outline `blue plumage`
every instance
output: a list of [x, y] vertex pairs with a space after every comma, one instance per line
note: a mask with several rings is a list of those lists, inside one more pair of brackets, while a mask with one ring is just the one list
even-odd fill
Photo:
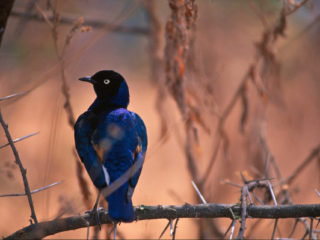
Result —
[[[143, 162], [147, 148], [147, 135], [145, 126], [142, 120], [137, 114], [127, 110], [129, 102], [129, 92], [128, 87], [123, 77], [119, 74], [113, 71], [100, 71], [91, 77], [81, 78], [80, 80], [91, 82], [97, 95], [96, 99], [86, 112], [81, 115], [78, 119], [75, 126], [75, 138], [76, 148], [81, 159], [84, 164], [89, 175], [95, 186], [100, 189], [111, 184], [125, 173], [137, 161]], [[109, 216], [115, 221], [130, 222], [134, 220], [134, 211], [132, 203], [132, 195], [137, 183], [143, 166], [128, 180], [107, 198]]]

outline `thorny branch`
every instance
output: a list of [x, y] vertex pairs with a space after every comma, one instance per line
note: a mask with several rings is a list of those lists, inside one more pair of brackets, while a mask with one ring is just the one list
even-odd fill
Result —
[[34, 223], [38, 223], [38, 222], [34, 208], [34, 206], [32, 198], [28, 181], [26, 174], [26, 169], [24, 168], [19, 156], [18, 152], [14, 144], [10, 133], [8, 129], [8, 125], [5, 122], [2, 115], [1, 110], [0, 113], [0, 121], [3, 128], [5, 132], [6, 136], [11, 148], [13, 153], [15, 157], [15, 162], [19, 167], [22, 177], [24, 185], [25, 191], [26, 196], [27, 194], [28, 202], [30, 207], [31, 213], [31, 217], [34, 222]]
[[[239, 205], [219, 204], [206, 204], [192, 205], [186, 204], [181, 206], [169, 205], [147, 206], [139, 206], [135, 208], [136, 221], [155, 219], [166, 219], [189, 218], [228, 218], [233, 219], [233, 215], [237, 216], [241, 216], [241, 208]], [[60, 232], [93, 226], [97, 225], [95, 216], [86, 213], [86, 214], [56, 219], [39, 223], [35, 225], [31, 225], [19, 230], [3, 240], [16, 239], [36, 239], [45, 237]], [[270, 205], [258, 206], [251, 205], [247, 206], [247, 216], [253, 218], [284, 218], [307, 217], [320, 217], [320, 205], [314, 204], [309, 205], [282, 205], [274, 206]], [[112, 223], [106, 211], [102, 210], [99, 210], [99, 216], [102, 224], [108, 224]]]

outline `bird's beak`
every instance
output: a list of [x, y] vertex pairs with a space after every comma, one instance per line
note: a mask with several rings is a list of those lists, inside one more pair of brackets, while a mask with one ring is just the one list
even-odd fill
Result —
[[79, 80], [92, 83], [93, 85], [95, 82], [92, 78], [91, 80], [91, 76], [87, 76], [85, 77], [79, 78]]

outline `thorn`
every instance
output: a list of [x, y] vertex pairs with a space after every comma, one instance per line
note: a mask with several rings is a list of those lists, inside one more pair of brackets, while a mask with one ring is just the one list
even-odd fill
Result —
[[191, 181], [193, 186], [201, 200], [203, 204], [207, 204], [207, 202], [203, 196], [194, 182], [195, 181]]
[[268, 180], [267, 182], [269, 190], [271, 194], [274, 204], [274, 205], [278, 205], [277, 202], [276, 198], [273, 191], [270, 181]]
[[233, 237], [234, 232], [235, 228], [236, 221], [233, 221], [232, 228], [231, 226], [231, 231], [229, 239], [231, 240]]
[[117, 230], [117, 223], [115, 222], [113, 223], [114, 227], [114, 240], [116, 240]]
[[313, 190], [317, 193], [317, 194], [320, 198], [320, 192], [316, 189]]

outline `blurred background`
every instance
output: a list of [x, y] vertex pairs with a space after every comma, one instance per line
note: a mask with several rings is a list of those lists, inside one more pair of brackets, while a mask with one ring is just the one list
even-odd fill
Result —
[[[194, 27], [192, 52], [189, 56], [196, 69], [185, 78], [185, 92], [197, 114], [193, 125], [192, 156], [198, 171], [192, 171], [187, 157], [186, 142], [188, 138], [184, 119], [166, 80], [168, 73], [164, 66], [167, 60], [165, 27], [172, 13], [167, 1], [117, 1], [113, 0], [45, 1], [16, 1], [9, 18], [0, 50], [0, 97], [20, 92], [31, 90], [27, 95], [16, 99], [0, 102], [1, 111], [13, 137], [17, 138], [39, 131], [37, 135], [16, 144], [32, 190], [59, 181], [64, 181], [57, 186], [33, 195], [34, 205], [39, 221], [80, 214], [88, 210], [78, 183], [76, 158], [73, 153], [74, 144], [73, 131], [68, 122], [68, 115], [64, 109], [65, 97], [61, 90], [63, 73], [65, 83], [69, 89], [71, 105], [76, 118], [89, 107], [95, 97], [92, 87], [76, 79], [103, 69], [112, 69], [122, 74], [128, 82], [131, 98], [129, 109], [138, 113], [146, 123], [149, 139], [149, 148], [141, 177], [133, 198], [134, 205], [176, 205], [201, 203], [190, 182], [205, 175], [205, 183], [199, 188], [208, 202], [235, 204], [240, 200], [240, 189], [224, 183], [228, 181], [242, 185], [241, 172], [249, 179], [262, 178], [267, 154], [274, 157], [284, 179], [290, 176], [320, 142], [320, 70], [319, 66], [320, 58], [320, 5], [318, 1], [309, 1], [295, 12], [287, 16], [284, 36], [280, 36], [271, 46], [275, 59], [276, 73], [269, 74], [262, 95], [257, 90], [254, 81], [248, 81], [242, 96], [233, 106], [224, 123], [224, 137], [216, 133], [222, 114], [234, 96], [249, 68], [258, 61], [259, 45], [265, 31], [277, 23], [284, 4], [291, 2], [274, 0], [252, 1], [242, 0], [218, 1], [197, 0], [197, 16]], [[29, 224], [30, 211], [26, 197], [0, 198], [0, 235], [5, 236]], [[288, 189], [293, 203], [316, 203], [320, 200], [314, 189], [319, 187], [319, 155], [295, 179]], [[10, 147], [0, 149], [0, 194], [25, 192], [20, 172], [15, 163]], [[204, 235], [206, 227], [197, 219], [179, 219], [176, 238], [221, 237], [231, 221], [226, 219], [209, 221], [217, 230]], [[119, 230], [122, 237], [139, 239], [158, 238], [168, 220], [149, 220], [120, 225]], [[248, 220], [247, 233], [250, 238], [260, 238], [272, 232], [273, 220], [264, 220], [255, 225], [255, 220]], [[86, 238], [86, 228], [74, 231], [64, 232], [47, 238]], [[280, 220], [277, 234], [290, 232], [295, 220]], [[93, 203], [97, 192], [84, 172], [91, 194], [88, 201]], [[53, 34], [52, 28], [54, 20], [48, 24], [42, 16], [47, 16], [50, 22], [52, 16], [60, 17]], [[277, 176], [271, 172], [270, 177], [276, 191], [280, 192]], [[293, 237], [302, 237], [305, 230], [300, 224]], [[0, 146], [7, 142], [4, 132], [0, 130]], [[223, 139], [214, 158], [214, 153], [219, 139]], [[105, 239], [107, 230], [103, 229], [99, 236]], [[170, 238], [168, 230], [163, 237]], [[213, 164], [208, 166], [213, 157]]]

